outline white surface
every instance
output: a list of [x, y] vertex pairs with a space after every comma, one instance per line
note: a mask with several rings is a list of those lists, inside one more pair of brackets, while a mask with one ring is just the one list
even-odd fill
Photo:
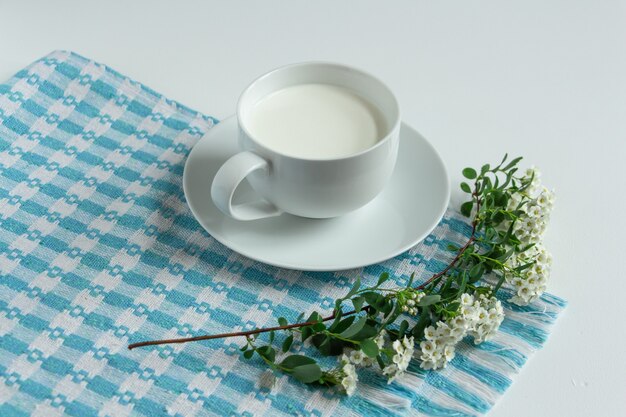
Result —
[[570, 304], [546, 346], [534, 357], [492, 413], [490, 417], [565, 416], [626, 416], [626, 334], [624, 322], [626, 291], [625, 239], [626, 219], [626, 9], [625, 1], [529, 0], [510, 2], [494, 1], [330, 2], [282, 1], [209, 3], [200, 1], [177, 3], [169, 1], [39, 2], [23, 1], [0, 1], [0, 76], [1, 80], [53, 49], [69, 49], [105, 63], [190, 106], [220, 118], [233, 114], [238, 93], [256, 76], [281, 64], [312, 59], [342, 61], [368, 70], [386, 81], [399, 97], [404, 119], [435, 144], [445, 161], [456, 185], [461, 167], [499, 160], [503, 152], [525, 156], [528, 163], [542, 167], [545, 182], [557, 190], [557, 204], [546, 242], [555, 260], [549, 291], [569, 299]]
[[[249, 222], [234, 220], [220, 212], [206, 191], [223, 162], [239, 151], [237, 140], [238, 126], [234, 116], [226, 119], [209, 131], [192, 149], [185, 166], [183, 182], [186, 199], [195, 217], [206, 230], [221, 243], [246, 256], [270, 264], [291, 269], [333, 271], [357, 268], [386, 260], [404, 252], [426, 237], [440, 221], [446, 209], [450, 193], [445, 166], [431, 145], [414, 130], [403, 124], [401, 129], [398, 160], [388, 184], [374, 200], [358, 210], [340, 217], [329, 219], [310, 219], [284, 214], [280, 216]], [[240, 201], [252, 201], [258, 197], [245, 181], [236, 192]], [[413, 187], [409, 194], [405, 189]]]

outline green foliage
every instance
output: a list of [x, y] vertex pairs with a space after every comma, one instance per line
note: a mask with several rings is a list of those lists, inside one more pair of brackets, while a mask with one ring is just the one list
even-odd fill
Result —
[[317, 363], [313, 359], [303, 355], [290, 355], [283, 360], [279, 365], [284, 369], [293, 369], [299, 366]]
[[379, 353], [379, 349], [377, 345], [374, 341], [373, 339], [366, 339], [362, 341], [360, 345], [361, 349], [367, 356], [371, 358], [375, 358], [378, 354]]
[[474, 179], [477, 177], [477, 173], [475, 169], [471, 168], [468, 167], [468, 168], [463, 169], [462, 173], [465, 178], [470, 179]]
[[289, 351], [294, 339], [294, 337], [291, 333], [290, 335], [286, 337], [282, 345], [282, 351], [285, 352]]
[[312, 383], [317, 381], [321, 378], [322, 374], [321, 368], [316, 364], [308, 364], [306, 365], [298, 366], [291, 371], [292, 376], [301, 382], [306, 383]]

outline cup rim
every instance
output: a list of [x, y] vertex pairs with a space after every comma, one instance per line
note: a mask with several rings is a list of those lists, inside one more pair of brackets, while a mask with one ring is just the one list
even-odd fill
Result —
[[[401, 122], [401, 118], [399, 104], [397, 98], [391, 89], [382, 80], [368, 72], [354, 66], [328, 61], [306, 61], [284, 65], [273, 69], [256, 78], [251, 82], [247, 86], [240, 95], [236, 107], [236, 112], [239, 128], [243, 130], [247, 137], [258, 146], [264, 150], [271, 153], [295, 160], [316, 162], [335, 161], [345, 160], [357, 157], [368, 153], [382, 146], [393, 138], [394, 134], [398, 129]], [[396, 118], [388, 129], [386, 135], [379, 140], [372, 146], [356, 153], [344, 156], [323, 158], [303, 157], [289, 155], [268, 147], [256, 139], [246, 127], [240, 116], [242, 112], [242, 100], [247, 93], [259, 82], [268, 77], [276, 72], [300, 66], [309, 66], [311, 65], [321, 65], [335, 67], [357, 72], [367, 77], [380, 84], [386, 91], [392, 99]], [[371, 104], [377, 105], [375, 102]]]

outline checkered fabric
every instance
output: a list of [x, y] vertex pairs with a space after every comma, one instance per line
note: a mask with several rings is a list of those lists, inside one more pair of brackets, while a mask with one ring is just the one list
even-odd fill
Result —
[[[484, 414], [511, 383], [511, 376], [520, 369], [530, 354], [541, 346], [564, 301], [548, 294], [531, 306], [522, 308], [506, 305], [508, 315], [496, 339], [476, 347], [464, 343], [450, 367], [440, 372], [422, 372], [414, 363], [405, 378], [388, 385], [376, 372], [363, 372], [357, 394], [351, 398], [306, 386], [284, 376], [268, 374], [260, 360], [243, 360], [238, 349], [242, 340], [231, 339], [126, 350], [129, 342], [233, 331], [274, 324], [280, 315], [292, 320], [302, 311], [331, 311], [334, 297], [345, 293], [359, 274], [367, 284], [386, 270], [395, 284], [404, 285], [413, 271], [421, 280], [444, 267], [447, 243], [462, 241], [470, 233], [466, 223], [451, 212], [422, 244], [387, 262], [353, 271], [314, 273], [283, 270], [246, 259], [218, 243], [197, 224], [186, 205], [181, 183], [185, 159], [195, 142], [218, 121], [169, 100], [107, 67], [72, 53], [57, 51], [37, 61], [0, 86], [0, 417], [37, 416], [253, 416], [406, 415], [467, 416]], [[294, 350], [310, 348], [295, 344]]]

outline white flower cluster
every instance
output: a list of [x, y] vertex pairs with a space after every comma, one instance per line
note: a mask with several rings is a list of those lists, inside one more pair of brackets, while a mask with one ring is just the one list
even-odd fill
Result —
[[542, 244], [538, 244], [515, 257], [512, 257], [507, 260], [506, 265], [513, 268], [532, 262], [533, 266], [522, 271], [522, 277], [516, 276], [508, 280], [517, 293], [508, 300], [518, 305], [526, 305], [537, 299], [545, 291], [550, 274], [552, 260], [552, 256], [546, 251]]
[[530, 184], [523, 194], [519, 193], [512, 194], [508, 204], [508, 209], [513, 210], [517, 208], [524, 198], [528, 199], [527, 203], [522, 207], [524, 213], [516, 222], [514, 226], [514, 231], [516, 236], [523, 244], [536, 243], [540, 241], [542, 236], [546, 229], [554, 203], [554, 193], [545, 187], [541, 185], [539, 171], [533, 167], [526, 171], [525, 181], [530, 181]]
[[413, 335], [408, 339], [405, 335], [402, 340], [395, 340], [392, 345], [395, 352], [392, 358], [392, 363], [386, 366], [383, 370], [383, 375], [388, 376], [388, 384], [390, 384], [405, 372], [413, 356], [415, 343]]
[[342, 360], [342, 364], [343, 364], [341, 372], [342, 374], [341, 384], [347, 395], [349, 396], [353, 395], [356, 389], [358, 381], [358, 376], [356, 373], [356, 369], [354, 365], [350, 363], [346, 355], [343, 355]]
[[[360, 350], [353, 350], [349, 356], [345, 354], [342, 355], [341, 362], [342, 366], [340, 374], [341, 380], [341, 384], [348, 396], [353, 395], [358, 382], [358, 377], [356, 373], [356, 366], [369, 367], [374, 364], [374, 360], [366, 355]], [[384, 329], [374, 339], [374, 341], [380, 349], [384, 347], [386, 332]]]
[[[541, 185], [539, 170], [531, 167], [526, 173], [525, 180], [531, 182], [524, 194], [529, 200], [523, 207], [524, 214], [516, 221], [514, 228], [515, 235], [524, 245], [533, 244], [532, 248], [507, 260], [506, 266], [512, 269], [530, 263], [534, 263], [533, 267], [522, 271], [522, 276], [517, 276], [507, 279], [508, 283], [512, 285], [517, 293], [508, 300], [519, 305], [525, 305], [535, 300], [545, 291], [550, 272], [552, 257], [545, 249], [541, 241], [547, 225], [554, 202], [554, 193]], [[509, 205], [509, 209], [516, 209], [524, 197], [518, 193], [512, 195]]]
[[481, 294], [478, 298], [466, 293], [462, 295], [458, 314], [453, 318], [444, 322], [440, 321], [434, 326], [427, 327], [424, 332], [425, 340], [420, 343], [421, 353], [421, 368], [426, 369], [437, 369], [446, 367], [448, 362], [455, 358], [455, 345], [467, 335], [473, 336], [475, 344], [479, 344], [493, 336], [504, 319], [504, 314], [501, 302], [494, 297], [487, 297]]
[[407, 299], [402, 307], [402, 312], [407, 313], [411, 315], [418, 315], [418, 310], [417, 305], [425, 295], [425, 293], [420, 291], [411, 291], [406, 294], [407, 295]]

